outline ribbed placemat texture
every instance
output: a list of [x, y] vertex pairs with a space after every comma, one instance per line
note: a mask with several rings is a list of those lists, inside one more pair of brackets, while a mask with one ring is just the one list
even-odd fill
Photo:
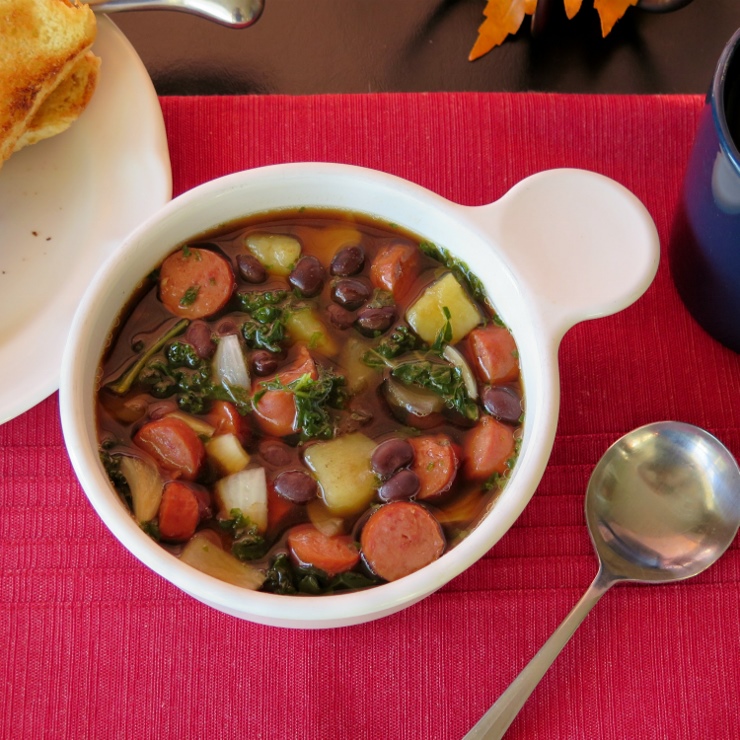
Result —
[[[551, 167], [581, 167], [607, 174], [633, 191], [647, 206], [659, 229], [664, 257], [654, 284], [635, 305], [613, 317], [580, 324], [567, 334], [561, 346], [562, 408], [552, 459], [533, 500], [509, 533], [476, 565], [418, 605], [374, 623], [331, 631], [287, 631], [242, 622], [199, 604], [147, 570], [110, 535], [88, 503], [71, 470], [62, 441], [56, 394], [0, 430], [0, 738], [263, 738], [273, 740], [452, 740], [463, 736], [537, 650], [591, 582], [597, 569], [583, 517], [583, 494], [593, 466], [609, 444], [634, 426], [662, 419], [679, 419], [708, 428], [740, 457], [740, 357], [714, 343], [693, 323], [673, 289], [665, 258], [670, 227], [702, 101], [698, 96], [642, 97], [511, 94], [400, 94], [355, 96], [162, 98], [177, 194], [213, 177], [246, 168], [291, 161], [332, 161], [367, 166], [405, 177], [459, 203], [474, 205], [494, 201], [525, 176]], [[737, 542], [717, 565], [691, 582], [667, 586], [617, 586], [594, 610], [543, 681], [511, 729], [510, 738], [705, 739], [740, 737], [740, 549]]]

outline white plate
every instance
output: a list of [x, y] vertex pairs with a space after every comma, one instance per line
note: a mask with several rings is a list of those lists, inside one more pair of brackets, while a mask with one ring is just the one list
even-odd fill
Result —
[[0, 414], [0, 424], [24, 412], [57, 390], [62, 355], [75, 309], [98, 268], [132, 230], [171, 198], [171, 171], [164, 124], [159, 103], [148, 73], [128, 40], [107, 17], [98, 17], [98, 36], [93, 50], [102, 58], [99, 85], [86, 111], [66, 132], [25, 149], [9, 158], [0, 171]]

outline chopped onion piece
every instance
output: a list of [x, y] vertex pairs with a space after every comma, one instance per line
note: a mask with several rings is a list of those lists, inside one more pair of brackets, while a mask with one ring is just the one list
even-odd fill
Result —
[[268, 505], [266, 475], [263, 467], [242, 470], [219, 480], [215, 486], [215, 493], [221, 516], [228, 519], [232, 509], [239, 509], [244, 517], [248, 518], [260, 533], [264, 533], [267, 527], [268, 519]]
[[311, 522], [321, 533], [328, 537], [344, 534], [344, 519], [332, 513], [326, 505], [319, 497], [309, 502], [306, 508]]
[[211, 438], [216, 431], [214, 426], [199, 418], [190, 414], [177, 410], [166, 414], [167, 417], [176, 418], [181, 420], [200, 436]]
[[428, 416], [433, 413], [441, 412], [444, 407], [444, 399], [439, 395], [431, 391], [415, 387], [408, 386], [389, 378], [384, 385], [384, 390], [389, 403], [414, 415], [420, 417]]
[[443, 352], [443, 356], [451, 363], [460, 368], [464, 384], [469, 396], [472, 400], [476, 400], [478, 396], [477, 384], [471, 368], [461, 353], [454, 346], [447, 345]]
[[216, 544], [204, 533], [196, 533], [185, 546], [180, 556], [181, 561], [213, 577], [244, 588], [255, 590], [261, 586], [265, 579], [264, 573], [250, 564], [244, 563], [225, 551]]
[[121, 456], [120, 468], [129, 486], [132, 500], [134, 516], [138, 522], [143, 523], [150, 521], [156, 516], [161, 502], [164, 483], [156, 465], [149, 461], [137, 457]]
[[251, 385], [250, 379], [245, 360], [238, 337], [234, 333], [220, 338], [213, 360], [213, 371], [215, 379], [227, 389], [242, 388], [249, 392]]

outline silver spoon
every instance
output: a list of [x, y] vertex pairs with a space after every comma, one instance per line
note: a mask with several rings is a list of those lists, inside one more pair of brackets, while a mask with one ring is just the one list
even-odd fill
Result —
[[549, 667], [594, 605], [611, 586], [620, 581], [652, 583], [682, 580], [702, 572], [721, 556], [733, 540], [740, 524], [740, 468], [728, 450], [712, 435], [692, 425], [669, 421], [646, 425], [627, 434], [609, 448], [593, 471], [587, 490], [585, 506], [588, 527], [599, 561], [599, 570], [591, 586], [550, 638], [503, 694], [466, 736], [463, 740], [491, 740], [501, 738]]
[[252, 24], [259, 18], [264, 6], [264, 0], [86, 0], [95, 12], [110, 14], [114, 12], [132, 10], [173, 10], [191, 13], [233, 28], [243, 28]]

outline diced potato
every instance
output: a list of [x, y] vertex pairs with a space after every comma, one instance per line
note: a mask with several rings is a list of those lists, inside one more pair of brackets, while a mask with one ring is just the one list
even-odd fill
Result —
[[204, 534], [196, 533], [185, 546], [180, 556], [180, 560], [205, 573], [220, 580], [245, 588], [255, 590], [261, 586], [265, 578], [264, 573], [250, 564], [244, 563], [222, 549]]
[[222, 517], [230, 518], [231, 509], [239, 509], [244, 517], [248, 518], [260, 533], [264, 533], [267, 527], [268, 515], [267, 488], [265, 472], [263, 468], [249, 468], [220, 479], [215, 486], [215, 498]]
[[309, 306], [288, 312], [285, 323], [288, 333], [293, 341], [303, 343], [310, 349], [315, 349], [328, 356], [336, 355], [339, 347], [314, 309]]
[[211, 438], [215, 432], [215, 428], [210, 424], [199, 418], [181, 411], [174, 411], [166, 415], [168, 416], [179, 419], [184, 422], [200, 436]]
[[128, 483], [131, 494], [134, 516], [138, 522], [143, 523], [152, 520], [157, 514], [162, 497], [164, 482], [156, 465], [148, 460], [136, 457], [122, 456], [120, 465], [121, 471]]
[[244, 449], [236, 436], [232, 433], [226, 433], [215, 436], [206, 443], [206, 452], [208, 457], [222, 474], [233, 474], [245, 469], [250, 460], [250, 456]]
[[347, 516], [358, 513], [368, 506], [375, 494], [376, 480], [371, 468], [370, 459], [376, 443], [362, 433], [354, 433], [331, 440], [311, 445], [304, 454], [304, 459], [316, 476], [322, 491], [324, 502], [331, 513], [338, 516]]
[[376, 370], [366, 364], [362, 359], [364, 355], [370, 348], [370, 344], [354, 337], [350, 337], [343, 345], [339, 360], [339, 364], [346, 379], [346, 387], [349, 393], [353, 395], [365, 389], [376, 374]]
[[445, 307], [449, 310], [452, 333], [450, 344], [455, 344], [463, 338], [476, 326], [482, 323], [482, 317], [477, 307], [452, 272], [447, 272], [428, 287], [411, 307], [407, 311], [406, 318], [413, 330], [427, 343], [433, 344], [448, 320], [444, 311]]
[[253, 233], [246, 236], [245, 244], [248, 249], [259, 261], [270, 274], [281, 276], [288, 276], [301, 255], [302, 248], [300, 242], [294, 237], [282, 234], [266, 233]]

